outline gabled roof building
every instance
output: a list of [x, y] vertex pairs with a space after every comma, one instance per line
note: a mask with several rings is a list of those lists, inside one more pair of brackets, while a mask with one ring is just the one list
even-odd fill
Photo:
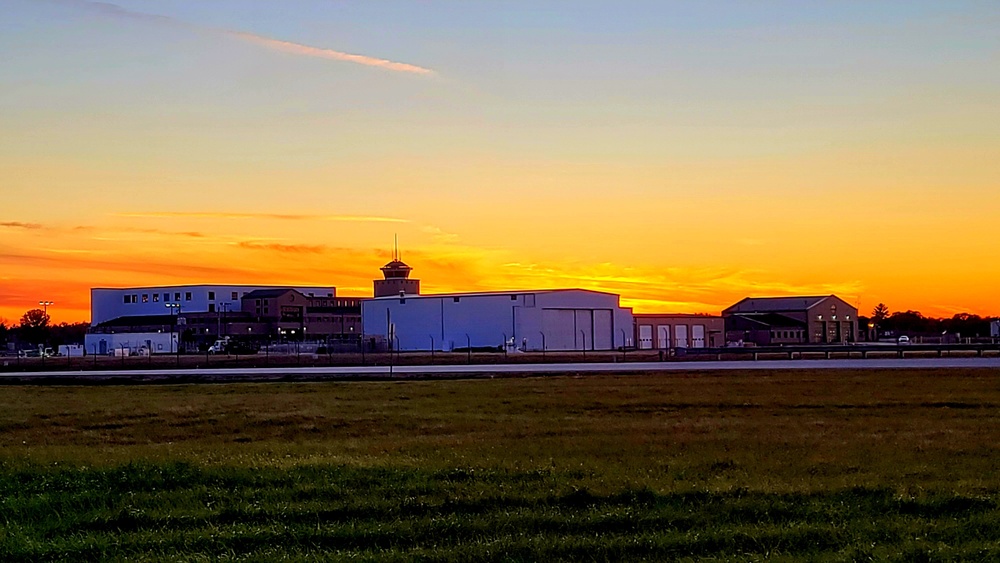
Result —
[[835, 295], [821, 296], [753, 297], [748, 297], [724, 310], [721, 314], [725, 320], [727, 341], [750, 343], [761, 346], [791, 344], [826, 344], [855, 342], [858, 334], [858, 309]]

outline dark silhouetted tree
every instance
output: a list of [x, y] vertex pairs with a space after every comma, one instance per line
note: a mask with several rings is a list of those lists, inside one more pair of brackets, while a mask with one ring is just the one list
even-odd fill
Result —
[[885, 319], [889, 316], [889, 311], [887, 306], [883, 303], [879, 303], [872, 311], [871, 319], [877, 326]]
[[48, 337], [50, 316], [41, 309], [31, 309], [22, 315], [18, 329], [18, 340], [34, 344], [44, 344]]

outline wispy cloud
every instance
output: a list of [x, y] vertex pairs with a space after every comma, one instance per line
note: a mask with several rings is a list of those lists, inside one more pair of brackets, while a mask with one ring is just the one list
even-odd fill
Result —
[[240, 248], [250, 250], [264, 250], [285, 253], [320, 253], [328, 249], [322, 245], [289, 244], [273, 243], [265, 243], [245, 241], [235, 244]]
[[108, 17], [190, 28], [231, 37], [266, 48], [295, 55], [346, 62], [385, 69], [390, 71], [424, 75], [433, 75], [434, 71], [425, 67], [359, 54], [345, 52], [273, 38], [245, 31], [202, 27], [167, 16], [132, 11], [112, 3], [83, 0], [54, 0], [61, 4], [81, 7]]
[[0, 227], [6, 228], [10, 228], [27, 229], [32, 230], [41, 229], [43, 226], [37, 223], [31, 223], [12, 221], [8, 221], [4, 222], [0, 222]]
[[342, 215], [298, 214], [252, 213], [206, 212], [134, 212], [132, 213], [116, 213], [114, 216], [134, 218], [176, 218], [245, 220], [250, 219], [256, 220], [263, 219], [297, 221], [307, 220], [322, 221], [351, 222], [405, 223], [410, 220], [397, 218], [376, 216]]

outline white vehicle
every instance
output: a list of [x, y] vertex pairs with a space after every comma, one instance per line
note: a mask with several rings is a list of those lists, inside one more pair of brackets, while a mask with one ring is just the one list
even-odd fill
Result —
[[229, 337], [224, 337], [226, 338], [216, 340], [208, 349], [208, 353], [212, 354], [216, 354], [225, 353], [226, 349], [229, 344]]
[[900, 335], [897, 341], [899, 345], [906, 345], [910, 344], [910, 340], [908, 336], [906, 335]]

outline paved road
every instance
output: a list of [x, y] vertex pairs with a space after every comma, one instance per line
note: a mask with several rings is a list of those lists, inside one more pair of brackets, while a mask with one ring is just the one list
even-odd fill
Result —
[[228, 378], [241, 380], [287, 378], [299, 379], [384, 378], [391, 376], [413, 377], [437, 375], [455, 377], [489, 374], [579, 374], [657, 372], [679, 372], [733, 370], [753, 371], [758, 370], [875, 369], [988, 368], [996, 369], [1000, 375], [1000, 357], [992, 358], [861, 359], [750, 361], [725, 361], [606, 363], [520, 364], [422, 366], [394, 366], [300, 367], [210, 369], [167, 369], [23, 372], [0, 374], [0, 378], [18, 378], [77, 379], [81, 380], [126, 378], [137, 380], [203, 379], [223, 382]]

